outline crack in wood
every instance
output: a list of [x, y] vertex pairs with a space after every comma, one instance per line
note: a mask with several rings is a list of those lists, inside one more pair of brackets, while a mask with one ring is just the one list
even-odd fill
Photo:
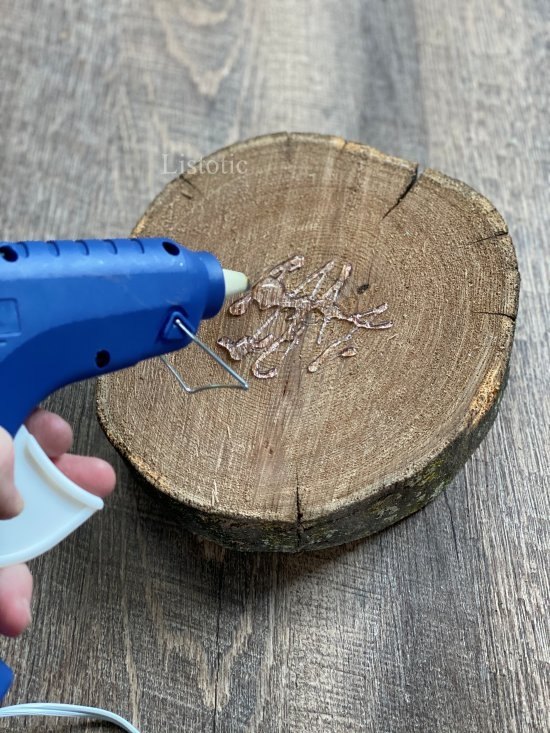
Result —
[[499, 311], [491, 311], [479, 310], [481, 311], [475, 310], [477, 311], [470, 311], [474, 314], [480, 314], [500, 316], [508, 318], [513, 322], [517, 321], [516, 320], [517, 315]]
[[403, 190], [398, 196], [395, 202], [386, 212], [381, 218], [380, 223], [381, 223], [401, 204], [411, 191], [414, 186], [420, 181], [419, 168], [417, 164], [414, 170], [409, 181], [406, 186]]
[[302, 522], [303, 518], [303, 514], [300, 491], [300, 485], [298, 468], [296, 466], [296, 547], [299, 548], [302, 544], [302, 539], [304, 531], [303, 523]]

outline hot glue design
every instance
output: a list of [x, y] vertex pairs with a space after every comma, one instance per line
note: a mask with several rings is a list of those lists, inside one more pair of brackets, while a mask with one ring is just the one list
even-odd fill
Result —
[[[256, 303], [260, 311], [269, 311], [266, 319], [254, 333], [235, 341], [227, 337], [220, 338], [217, 343], [227, 350], [233, 360], [238, 361], [250, 354], [258, 355], [251, 369], [255, 377], [263, 379], [275, 378], [283, 361], [302, 341], [308, 325], [320, 323], [316, 342], [321, 347], [328, 325], [339, 322], [347, 325], [346, 334], [332, 341], [308, 366], [308, 372], [316, 372], [329, 361], [338, 357], [346, 358], [355, 356], [359, 351], [353, 340], [360, 329], [379, 330], [392, 328], [392, 321], [372, 322], [371, 318], [385, 312], [389, 305], [385, 303], [360, 313], [347, 314], [338, 304], [343, 288], [351, 277], [352, 266], [349, 262], [342, 265], [336, 280], [330, 285], [326, 286], [336, 267], [335, 261], [331, 260], [294, 287], [288, 286], [289, 275], [304, 266], [304, 256], [296, 255], [275, 267], [252, 287], [250, 291], [229, 306], [229, 314], [236, 316], [245, 315], [252, 303]], [[277, 366], [265, 365], [270, 356], [277, 360]]]

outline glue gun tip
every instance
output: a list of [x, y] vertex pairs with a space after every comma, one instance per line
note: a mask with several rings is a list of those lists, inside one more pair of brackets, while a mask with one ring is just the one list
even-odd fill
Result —
[[226, 269], [223, 270], [225, 285], [225, 298], [247, 291], [250, 287], [249, 279], [245, 274], [240, 272]]

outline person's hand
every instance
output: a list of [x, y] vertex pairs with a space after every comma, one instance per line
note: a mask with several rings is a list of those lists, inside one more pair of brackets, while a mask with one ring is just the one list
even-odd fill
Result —
[[[73, 435], [71, 427], [58, 415], [38, 409], [27, 420], [26, 427], [61, 471], [81, 487], [101, 497], [106, 497], [114, 488], [116, 479], [114, 469], [105, 461], [100, 458], [71, 455], [67, 454], [72, 445]], [[28, 626], [31, 620], [30, 604], [32, 592], [32, 576], [26, 565], [18, 565], [0, 570], [0, 635], [16, 636]], [[23, 502], [14, 485], [14, 458], [12, 437], [0, 427], [0, 519], [8, 519], [17, 515], [23, 509]]]

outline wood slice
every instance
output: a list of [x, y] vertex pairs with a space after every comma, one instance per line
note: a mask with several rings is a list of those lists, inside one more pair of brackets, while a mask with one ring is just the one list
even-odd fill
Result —
[[[504, 221], [488, 200], [464, 184], [429, 168], [418, 176], [417, 165], [338, 138], [298, 134], [280, 134], [246, 141], [213, 154], [194, 170], [168, 184], [135, 227], [134, 236], [169, 236], [190, 247], [214, 251], [225, 267], [242, 270], [260, 284], [240, 316], [227, 310], [201, 326], [200, 337], [210, 345], [234, 343], [259, 331], [254, 352], [232, 362], [225, 347], [214, 348], [251, 381], [249, 391], [225, 390], [186, 396], [158, 358], [100, 380], [98, 396], [99, 419], [110, 440], [147, 481], [178, 504], [185, 524], [213, 541], [246, 550], [294, 551], [335, 545], [379, 531], [422, 507], [441, 491], [479, 443], [492, 423], [506, 378], [518, 301], [519, 279], [514, 249]], [[220, 380], [221, 373], [193, 346], [169, 357], [191, 385]], [[294, 257], [302, 264], [283, 276], [272, 268]], [[344, 339], [320, 368], [314, 370], [319, 355], [338, 339]], [[390, 319], [394, 325], [383, 330], [363, 326]], [[386, 302], [388, 311], [368, 316], [364, 313]], [[361, 313], [363, 327], [349, 319]], [[268, 301], [274, 291], [279, 308]], [[328, 325], [318, 339], [324, 316]], [[265, 379], [270, 368], [278, 374]]]

